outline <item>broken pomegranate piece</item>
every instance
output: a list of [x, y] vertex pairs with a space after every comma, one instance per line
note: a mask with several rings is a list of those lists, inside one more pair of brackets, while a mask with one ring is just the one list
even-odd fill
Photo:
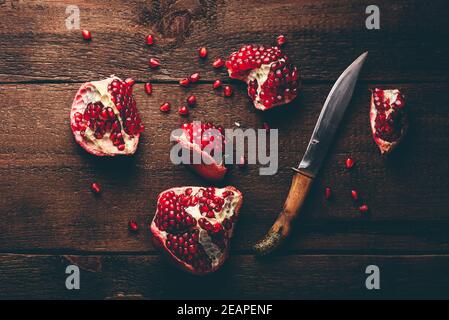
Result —
[[123, 81], [117, 77], [113, 76], [104, 80], [84, 83], [78, 91], [73, 102], [70, 115], [71, 128], [76, 141], [80, 146], [93, 155], [102, 156], [128, 155], [134, 154], [137, 148], [139, 137], [144, 128], [136, 106], [136, 102], [132, 94], [132, 88], [134, 81], [130, 79]]
[[150, 227], [156, 245], [164, 251], [176, 265], [180, 266], [183, 270], [199, 275], [216, 271], [226, 260], [229, 250], [229, 241], [232, 236], [233, 231], [243, 199], [241, 192], [233, 187], [229, 186], [224, 188], [180, 187], [169, 189], [158, 195], [157, 210]]
[[256, 109], [265, 110], [288, 103], [294, 99], [297, 95], [299, 83], [299, 70], [289, 62], [289, 58], [277, 47], [267, 47], [263, 46], [245, 45], [236, 52], [232, 53], [226, 62], [226, 66], [230, 77], [244, 81], [248, 84], [248, 95], [252, 100]]
[[218, 181], [223, 179], [227, 171], [223, 160], [226, 140], [224, 134], [224, 128], [221, 126], [216, 126], [212, 123], [203, 123], [194, 121], [196, 122], [185, 123], [181, 126], [182, 134], [178, 135], [174, 135], [173, 140], [181, 145], [182, 147], [190, 152], [196, 153], [201, 161], [195, 163], [195, 156], [189, 158], [191, 159], [189, 166], [205, 179], [213, 181]]
[[384, 90], [376, 88], [372, 93], [370, 113], [370, 118], [371, 128], [374, 140], [378, 146], [382, 154], [387, 154], [393, 150], [399, 143], [402, 139], [406, 132], [408, 127], [408, 118], [405, 109], [405, 101], [404, 97], [398, 89]]

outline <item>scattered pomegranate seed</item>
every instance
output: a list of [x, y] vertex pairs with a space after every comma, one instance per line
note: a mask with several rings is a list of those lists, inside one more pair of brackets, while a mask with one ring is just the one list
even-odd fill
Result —
[[266, 122], [263, 123], [263, 128], [266, 130], [270, 130], [270, 127], [268, 123]]
[[238, 165], [240, 169], [242, 169], [246, 168], [247, 162], [245, 156], [241, 156], [239, 160], [239, 161]]
[[219, 80], [215, 80], [213, 84], [213, 89], [217, 89], [221, 87], [222, 86], [222, 82]]
[[152, 45], [154, 43], [154, 39], [153, 35], [150, 34], [146, 36], [146, 44], [148, 45]]
[[101, 192], [101, 187], [99, 183], [95, 182], [94, 181], [91, 185], [91, 189], [94, 193], [98, 193], [97, 194]]
[[366, 204], [363, 205], [359, 207], [359, 212], [364, 213], [368, 212], [369, 208]]
[[145, 92], [149, 95], [153, 94], [152, 93], [152, 84], [149, 82], [145, 84]]
[[225, 86], [224, 89], [224, 95], [225, 97], [229, 97], [232, 96], [232, 88], [229, 86]]
[[184, 87], [188, 87], [190, 84], [190, 80], [187, 78], [183, 78], [185, 79], [181, 79], [179, 82], [180, 85]]
[[345, 163], [347, 169], [351, 169], [354, 165], [355, 163], [353, 159], [349, 158], [348, 158]]
[[190, 106], [194, 106], [196, 103], [196, 97], [193, 95], [192, 95], [188, 97], [187, 100], [187, 104]]
[[206, 48], [207, 47], [201, 47], [199, 50], [199, 54], [200, 58], [204, 58], [203, 59], [207, 57], [208, 52]]
[[329, 200], [332, 194], [331, 189], [328, 187], [326, 187], [325, 190], [325, 199], [328, 200]]
[[281, 46], [285, 44], [286, 40], [285, 36], [283, 35], [279, 35], [276, 40], [278, 45]]
[[223, 67], [225, 63], [223, 59], [219, 58], [217, 58], [212, 64], [213, 67], [217, 69]]
[[185, 116], [183, 115], [187, 115], [189, 114], [189, 110], [187, 106], [181, 106], [178, 111], [179, 114]]
[[160, 62], [159, 60], [155, 58], [151, 58], [149, 61], [149, 66], [154, 69], [154, 68], [158, 68], [160, 66]]
[[82, 30], [82, 35], [84, 39], [84, 40], [89, 41], [92, 39], [91, 32], [87, 30]]
[[357, 201], [358, 199], [358, 192], [355, 190], [351, 190], [351, 196], [354, 201]]
[[200, 78], [200, 74], [198, 73], [192, 73], [194, 74], [190, 75], [189, 79], [191, 83], [196, 83]]
[[170, 103], [166, 102], [160, 106], [160, 111], [163, 112], [169, 112], [171, 108], [171, 107]]
[[135, 84], [135, 80], [132, 78], [127, 78], [126, 80], [125, 78], [125, 83], [130, 87], [131, 87]]
[[139, 228], [137, 222], [134, 220], [130, 220], [128, 224], [128, 226], [129, 230], [133, 232], [137, 232]]

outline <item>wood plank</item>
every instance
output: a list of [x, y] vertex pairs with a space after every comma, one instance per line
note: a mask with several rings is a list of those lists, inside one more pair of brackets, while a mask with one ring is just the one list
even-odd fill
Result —
[[[449, 282], [447, 271], [449, 267], [449, 256], [397, 256], [307, 255], [298, 255], [279, 257], [273, 257], [268, 260], [258, 260], [251, 256], [232, 256], [219, 272], [203, 277], [196, 277], [175, 269], [159, 256], [72, 256], [25, 255], [0, 255], [0, 299], [28, 298], [39, 299], [114, 299], [128, 297], [135, 299], [273, 299], [340, 298], [447, 298]], [[80, 290], [66, 290], [65, 285], [65, 268], [72, 263], [81, 267]], [[372, 263], [380, 268], [380, 290], [366, 290], [365, 285], [366, 276], [365, 268]]]
[[[218, 77], [226, 78], [224, 71], [217, 72], [210, 67], [211, 60], [219, 56], [224, 57], [243, 44], [252, 43], [271, 44], [280, 31], [289, 39], [285, 50], [299, 66], [305, 80], [335, 80], [348, 64], [362, 52], [368, 50], [370, 54], [362, 78], [379, 81], [449, 81], [448, 43], [449, 21], [446, 14], [447, 4], [445, 0], [439, 0], [428, 2], [405, 0], [396, 1], [380, 0], [376, 2], [381, 11], [381, 29], [372, 31], [365, 28], [365, 9], [370, 3], [358, 0], [333, 1], [329, 0], [285, 1], [209, 1], [189, 0], [153, 2], [138, 0], [124, 2], [119, 0], [107, 1], [77, 1], [81, 15], [81, 27], [93, 31], [93, 42], [85, 43], [82, 39], [79, 30], [67, 30], [65, 23], [67, 5], [74, 3], [67, 1], [15, 1], [7, 0], [1, 2], [2, 18], [0, 22], [0, 82], [45, 80], [50, 81], [83, 81], [115, 74], [125, 77], [130, 76], [142, 81], [149, 79], [158, 80], [178, 80], [195, 71], [201, 71], [204, 80], [212, 80]], [[157, 71], [150, 71], [146, 62], [152, 55], [162, 60], [162, 68]], [[210, 56], [206, 62], [198, 62], [197, 49], [204, 45], [209, 48]], [[149, 32], [156, 36], [156, 45], [150, 48], [146, 47], [144, 38]]]
[[[79, 84], [12, 84], [0, 86], [3, 119], [0, 123], [0, 211], [3, 218], [0, 227], [0, 250], [7, 253], [16, 250], [58, 250], [107, 251], [111, 252], [152, 250], [147, 230], [136, 237], [129, 234], [126, 227], [129, 218], [137, 218], [142, 227], [152, 219], [157, 194], [170, 187], [180, 185], [205, 185], [204, 181], [182, 166], [173, 166], [169, 160], [169, 132], [184, 121], [175, 111], [167, 115], [159, 113], [158, 106], [166, 100], [178, 106], [188, 93], [177, 85], [155, 85], [153, 97], [146, 97], [141, 83], [136, 85], [136, 97], [146, 128], [138, 152], [133, 158], [99, 159], [88, 155], [76, 145], [70, 131], [68, 117], [69, 107]], [[292, 239], [289, 249], [350, 252], [364, 250], [396, 252], [400, 251], [447, 252], [449, 241], [447, 208], [449, 204], [447, 196], [449, 167], [445, 165], [449, 159], [449, 127], [448, 123], [449, 89], [447, 84], [399, 85], [408, 97], [411, 122], [410, 134], [391, 159], [382, 159], [371, 137], [367, 117], [370, 85], [359, 86], [336, 141], [312, 190], [298, 224], [302, 225]], [[289, 168], [297, 162], [304, 151], [330, 85], [305, 85], [300, 98], [287, 108], [262, 114], [254, 111], [245, 95], [244, 85], [235, 86], [235, 96], [229, 100], [213, 93], [209, 85], [198, 85], [189, 90], [198, 96], [198, 104], [189, 119], [212, 120], [231, 129], [237, 120], [245, 127], [260, 128], [263, 121], [268, 121], [272, 128], [279, 128], [280, 171], [274, 176], [260, 176], [256, 165], [243, 172], [233, 167], [224, 184], [234, 185], [244, 192], [245, 200], [234, 243], [236, 250], [245, 251], [268, 229], [282, 205], [292, 175]], [[366, 218], [359, 215], [349, 196], [350, 189], [355, 187], [372, 210]], [[95, 180], [103, 185], [104, 193], [99, 197], [93, 197], [88, 186]], [[323, 200], [323, 188], [328, 185], [332, 187], [335, 197], [330, 203]], [[356, 166], [349, 173], [343, 166], [348, 155], [356, 159]]]

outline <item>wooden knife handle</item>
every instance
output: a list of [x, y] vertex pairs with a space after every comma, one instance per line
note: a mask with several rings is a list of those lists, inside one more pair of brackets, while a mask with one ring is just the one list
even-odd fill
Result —
[[259, 255], [265, 255], [270, 253], [276, 249], [284, 240], [288, 236], [290, 232], [292, 222], [299, 212], [304, 203], [304, 202], [313, 182], [313, 178], [301, 172], [297, 172], [293, 177], [291, 186], [287, 198], [281, 211], [273, 225], [263, 239], [258, 242], [254, 247], [255, 253]]

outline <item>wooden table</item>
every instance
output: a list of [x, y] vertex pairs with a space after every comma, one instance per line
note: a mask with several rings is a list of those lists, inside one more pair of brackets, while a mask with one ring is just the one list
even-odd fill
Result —
[[[89, 43], [83, 41], [79, 30], [66, 30], [66, 5], [74, 1], [22, 1], [0, 0], [0, 195], [0, 298], [253, 298], [356, 298], [449, 297], [449, 44], [448, 4], [446, 0], [422, 1], [414, 0], [376, 1], [381, 13], [381, 30], [367, 30], [365, 9], [372, 1], [343, 0], [271, 1], [76, 1], [81, 13], [81, 28], [91, 30], [94, 39]], [[178, 107], [190, 92], [198, 97], [198, 105], [191, 113], [190, 120], [210, 120], [232, 128], [236, 121], [247, 127], [261, 128], [263, 121], [279, 129], [279, 172], [274, 176], [259, 176], [257, 165], [243, 171], [233, 168], [222, 185], [234, 185], [244, 193], [245, 198], [230, 257], [222, 269], [210, 276], [198, 278], [173, 269], [154, 248], [146, 225], [153, 217], [157, 193], [172, 186], [207, 184], [184, 167], [172, 165], [169, 160], [169, 133], [184, 121], [175, 111], [167, 115], [159, 112], [159, 105], [167, 101]], [[365, 50], [369, 50], [369, 57], [342, 125], [287, 245], [275, 255], [267, 259], [255, 259], [250, 248], [270, 227], [283, 203], [293, 174], [289, 167], [298, 163], [305, 149], [323, 103], [333, 83], [346, 66]], [[111, 75], [136, 78], [135, 95], [146, 127], [136, 156], [127, 158], [107, 159], [90, 156], [76, 145], [69, 127], [69, 110], [74, 95], [81, 83]], [[224, 57], [245, 43], [271, 44], [280, 32], [289, 40], [284, 49], [301, 69], [304, 84], [300, 96], [292, 105], [264, 113], [256, 112], [247, 98], [245, 84], [231, 81], [235, 94], [230, 100], [212, 92], [211, 83], [218, 78], [229, 81], [224, 70], [216, 71], [209, 65], [214, 57]], [[368, 120], [370, 88], [401, 88], [407, 96], [411, 125], [409, 135], [390, 158], [383, 159], [372, 139]], [[73, 263], [81, 267], [81, 290], [65, 289], [65, 267]], [[380, 268], [381, 290], [367, 290], [365, 268], [372, 263]], [[360, 215], [351, 201], [349, 191], [356, 188], [370, 208], [369, 215]], [[178, 80], [196, 71], [201, 72], [201, 82], [187, 91], [178, 85]], [[129, 218], [135, 218], [142, 227], [137, 236], [126, 229]], [[101, 182], [104, 192], [100, 197], [94, 197], [89, 188], [91, 181]], [[209, 50], [209, 59], [204, 62], [197, 58], [197, 49], [204, 44]], [[155, 71], [148, 69], [149, 57], [159, 57], [163, 67]], [[144, 93], [143, 83], [149, 80], [154, 83], [154, 93], [150, 98]], [[333, 201], [325, 202], [322, 192], [329, 185], [334, 193]], [[151, 47], [146, 46], [144, 39], [149, 32], [155, 35], [156, 43]], [[349, 155], [357, 163], [351, 171], [345, 169], [344, 162]]]

